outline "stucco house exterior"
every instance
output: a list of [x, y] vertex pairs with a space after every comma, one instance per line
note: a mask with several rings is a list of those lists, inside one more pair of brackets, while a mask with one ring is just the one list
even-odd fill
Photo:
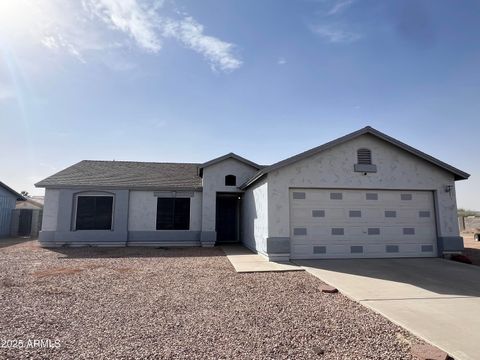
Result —
[[152, 163], [113, 161], [82, 161], [36, 184], [46, 189], [42, 231], [39, 240], [44, 247], [73, 246], [209, 246], [231, 242], [239, 242], [272, 260], [331, 258], [435, 257], [463, 250], [463, 240], [459, 235], [454, 181], [467, 179], [470, 175], [370, 127], [365, 128], [269, 166], [262, 166], [232, 153], [201, 164], [187, 163]]

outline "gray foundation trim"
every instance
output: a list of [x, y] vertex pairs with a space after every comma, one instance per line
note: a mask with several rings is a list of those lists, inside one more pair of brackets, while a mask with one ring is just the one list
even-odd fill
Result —
[[439, 255], [442, 255], [442, 253], [447, 252], [460, 252], [464, 250], [463, 238], [459, 236], [450, 236], [446, 237], [438, 237], [437, 242], [439, 253]]
[[134, 245], [134, 243], [141, 242], [145, 243], [152, 242], [162, 242], [177, 243], [181, 244], [187, 242], [200, 244], [200, 240], [201, 232], [197, 231], [180, 230], [176, 231], [164, 230], [158, 231], [129, 231], [129, 236], [128, 245]]
[[216, 232], [214, 231], [201, 231], [200, 236], [200, 242], [202, 247], [211, 247], [215, 245], [216, 239]]
[[269, 261], [276, 262], [289, 262], [290, 260], [290, 251], [289, 253], [283, 254], [267, 254], [265, 255]]
[[290, 252], [290, 237], [269, 237], [267, 238], [266, 239], [266, 251], [268, 255], [269, 256], [275, 254], [289, 254]]
[[357, 172], [371, 173], [375, 173], [377, 172], [377, 168], [376, 165], [372, 164], [354, 164], [354, 171]]

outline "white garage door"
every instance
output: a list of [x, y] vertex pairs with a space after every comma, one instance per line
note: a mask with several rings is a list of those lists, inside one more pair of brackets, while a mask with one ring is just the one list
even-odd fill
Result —
[[436, 257], [436, 231], [433, 201], [433, 193], [429, 191], [356, 190], [316, 189], [290, 189], [291, 243], [291, 258], [296, 259], [329, 258], [346, 258], [361, 257], [372, 258], [395, 257]]

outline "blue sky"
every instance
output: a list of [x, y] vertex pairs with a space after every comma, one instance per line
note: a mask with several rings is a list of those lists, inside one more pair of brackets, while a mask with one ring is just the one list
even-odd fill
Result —
[[231, 151], [262, 164], [269, 164], [369, 125], [459, 168], [472, 174], [470, 180], [457, 183], [458, 206], [480, 210], [479, 136], [480, 132], [480, 2], [467, 1], [271, 0], [208, 0], [196, 1], [88, 0], [69, 2], [57, 0], [17, 0], [0, 3], [0, 157], [1, 180], [17, 190], [26, 190], [33, 194], [42, 194], [44, 189], [34, 189], [33, 183], [83, 159], [202, 162]]

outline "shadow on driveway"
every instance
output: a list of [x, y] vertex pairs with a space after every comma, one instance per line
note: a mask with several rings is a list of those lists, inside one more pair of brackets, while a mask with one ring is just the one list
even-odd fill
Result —
[[[390, 282], [409, 285], [432, 292], [432, 296], [442, 295], [480, 297], [480, 267], [437, 258], [416, 258], [414, 259], [354, 259], [322, 260], [311, 260], [295, 261], [300, 265], [319, 270], [319, 277], [328, 282], [327, 277], [332, 279], [341, 278], [347, 279], [353, 287], [358, 286], [356, 290], [364, 299], [369, 298], [369, 294], [374, 293], [378, 289], [372, 289], [372, 286], [384, 288], [384, 295], [388, 296]], [[413, 287], [411, 292], [405, 291], [405, 293], [415, 295]], [[388, 282], [368, 281], [374, 279], [387, 281]], [[358, 277], [346, 277], [342, 275], [354, 275]]]

